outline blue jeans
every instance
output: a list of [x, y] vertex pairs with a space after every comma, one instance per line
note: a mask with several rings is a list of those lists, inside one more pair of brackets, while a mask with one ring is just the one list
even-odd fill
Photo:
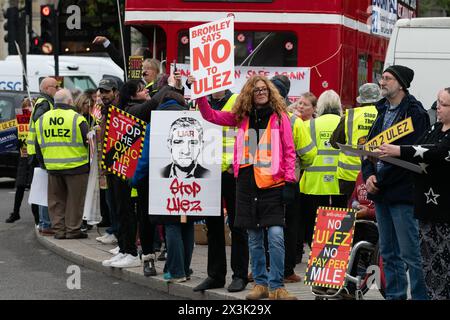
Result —
[[267, 271], [266, 266], [266, 260], [264, 244], [264, 228], [248, 229], [248, 241], [252, 272], [255, 283], [259, 285], [268, 286], [270, 290], [274, 290], [283, 286], [285, 252], [283, 227], [277, 226], [268, 227], [268, 241], [270, 261], [270, 272]]
[[117, 237], [118, 237], [119, 227], [119, 221], [116, 204], [113, 192], [110, 186], [109, 188], [105, 190], [105, 196], [106, 202], [108, 209], [111, 226], [106, 229], [105, 231], [109, 234], [113, 234]]
[[48, 211], [48, 207], [39, 205], [39, 227], [41, 230], [46, 229], [50, 229], [51, 227], [51, 223]]
[[385, 204], [381, 202], [376, 202], [375, 205], [379, 231], [380, 251], [383, 261], [383, 265], [386, 281], [386, 298], [394, 300], [407, 299], [407, 285], [406, 266], [408, 267], [411, 290], [411, 296], [413, 300], [428, 300], [424, 278], [419, 243], [419, 238], [418, 223], [414, 216], [414, 208], [412, 205], [398, 204]]
[[167, 257], [165, 269], [165, 272], [169, 272], [172, 278], [180, 278], [189, 276], [189, 272], [194, 246], [194, 223], [178, 223], [176, 224], [165, 224], [167, 253]]

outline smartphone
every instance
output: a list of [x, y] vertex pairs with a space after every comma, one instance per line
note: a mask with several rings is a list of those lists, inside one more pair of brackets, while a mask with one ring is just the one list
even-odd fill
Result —
[[174, 74], [177, 70], [178, 72], [176, 65], [176, 59], [174, 59], [173, 62], [174, 70]]

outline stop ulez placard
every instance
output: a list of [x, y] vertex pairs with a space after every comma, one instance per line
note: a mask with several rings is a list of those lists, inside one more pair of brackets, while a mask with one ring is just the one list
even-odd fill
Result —
[[352, 247], [355, 217], [355, 210], [344, 208], [337, 208], [319, 207], [317, 211], [313, 240], [309, 259], [304, 281], [306, 285], [326, 287], [339, 289], [344, 285], [345, 275], [347, 271], [350, 254]]
[[142, 151], [143, 143], [145, 135], [145, 122], [111, 105], [108, 112], [108, 117], [104, 142], [102, 160], [102, 168], [114, 174], [123, 179], [132, 178], [136, 169], [138, 160]]

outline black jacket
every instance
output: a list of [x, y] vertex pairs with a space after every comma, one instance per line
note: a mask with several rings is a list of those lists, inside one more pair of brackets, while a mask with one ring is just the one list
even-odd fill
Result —
[[[377, 181], [377, 187], [381, 190], [376, 194], [368, 193], [368, 199], [386, 203], [394, 203], [413, 204], [413, 173], [406, 169], [385, 162], [380, 171], [376, 171], [376, 164], [369, 159], [365, 159], [362, 163], [362, 170], [364, 182], [372, 175], [376, 175]], [[395, 141], [391, 144], [400, 145], [412, 145], [430, 128], [428, 115], [421, 103], [408, 93], [401, 102], [399, 106], [399, 111], [393, 123], [397, 123], [411, 116], [414, 129], [414, 132]], [[378, 112], [378, 116], [373, 124], [368, 136], [368, 141], [377, 135], [382, 132], [382, 128], [385, 114], [389, 106], [389, 102], [384, 98], [376, 105]]]
[[[203, 167], [199, 164], [197, 164], [194, 171], [186, 178], [206, 178], [210, 176], [210, 170]], [[163, 168], [162, 167], [161, 173], [161, 177], [165, 178], [169, 178], [171, 174], [173, 163], [171, 163]], [[193, 166], [192, 164], [192, 168], [193, 170]]]
[[401, 146], [401, 158], [408, 161], [420, 164], [425, 167], [425, 171], [421, 174], [415, 174], [415, 194], [414, 192], [415, 214], [416, 218], [425, 221], [450, 223], [450, 157], [450, 129], [442, 133], [442, 123], [437, 122], [423, 137], [419, 139], [418, 143], [422, 145], [423, 156], [418, 151], [416, 146]]

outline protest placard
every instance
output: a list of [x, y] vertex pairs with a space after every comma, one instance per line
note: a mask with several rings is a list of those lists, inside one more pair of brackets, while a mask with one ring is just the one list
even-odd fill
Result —
[[199, 112], [191, 111], [153, 111], [151, 121], [149, 176], [150, 185], [159, 187], [152, 189], [149, 195], [149, 215], [164, 215], [219, 216], [221, 212], [220, 206], [221, 200], [221, 174], [222, 152], [222, 128], [203, 120]]
[[194, 27], [189, 29], [190, 41], [191, 73], [196, 79], [192, 87], [191, 98], [196, 98], [234, 87], [234, 17], [227, 18]]
[[142, 70], [143, 56], [130, 56], [129, 58], [128, 75], [128, 79], [142, 79]]
[[[302, 67], [277, 67], [255, 66], [235, 66], [234, 76], [235, 82], [234, 87], [230, 89], [233, 93], [239, 93], [246, 81], [251, 77], [255, 75], [260, 75], [271, 78], [277, 75], [284, 75], [289, 78], [291, 85], [288, 97], [291, 102], [297, 101], [303, 93], [310, 91], [310, 68]], [[188, 76], [190, 75], [190, 65], [188, 64], [177, 63], [177, 70], [180, 71], [183, 85], [185, 84]], [[187, 99], [190, 99], [191, 95], [191, 89], [184, 85], [184, 94]]]
[[356, 210], [344, 208], [337, 208], [319, 207], [317, 211], [313, 240], [304, 281], [306, 285], [340, 289], [344, 285], [346, 270], [347, 272], [349, 258], [352, 247], [355, 217]]
[[118, 176], [123, 179], [131, 178], [135, 172], [138, 160], [142, 150], [145, 133], [145, 129], [146, 123], [139, 119], [111, 105], [108, 112], [108, 117], [102, 157], [102, 168]]
[[16, 119], [15, 119], [3, 122], [0, 123], [0, 153], [16, 150], [17, 149], [18, 141], [17, 130], [16, 125], [17, 127], [17, 123]]
[[21, 114], [16, 114], [17, 128], [18, 138], [20, 147], [20, 151], [21, 157], [26, 157], [27, 155], [27, 138], [29, 130], [29, 123], [31, 115], [31, 113], [25, 113]]
[[365, 144], [365, 149], [371, 151], [375, 149], [385, 143], [390, 143], [399, 139], [415, 131], [413, 126], [411, 117], [406, 119], [395, 124], [379, 134]]

